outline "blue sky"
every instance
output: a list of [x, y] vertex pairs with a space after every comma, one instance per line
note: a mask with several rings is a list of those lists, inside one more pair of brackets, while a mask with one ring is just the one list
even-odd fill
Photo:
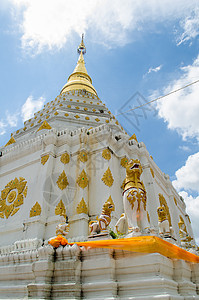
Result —
[[[9, 140], [11, 132], [23, 126], [23, 121], [42, 107], [44, 103], [54, 99], [59, 93], [75, 66], [78, 57], [76, 49], [80, 41], [81, 32], [84, 32], [87, 51], [85, 58], [86, 67], [100, 98], [116, 116], [124, 105], [128, 109], [176, 89], [199, 79], [199, 1], [171, 0], [158, 1], [130, 0], [119, 1], [101, 0], [70, 1], [64, 0], [1, 0], [0, 5], [0, 99], [1, 103], [0, 118], [0, 147]], [[197, 230], [199, 223], [199, 152], [198, 148], [199, 138], [199, 82], [189, 88], [163, 99], [151, 106], [146, 106], [145, 110], [139, 109], [127, 115], [128, 119], [123, 115], [117, 116], [120, 122], [130, 135], [135, 133], [139, 141], [143, 141], [146, 145], [148, 150], [161, 170], [169, 175], [175, 186], [185, 199], [195, 233], [199, 242], [199, 234]]]

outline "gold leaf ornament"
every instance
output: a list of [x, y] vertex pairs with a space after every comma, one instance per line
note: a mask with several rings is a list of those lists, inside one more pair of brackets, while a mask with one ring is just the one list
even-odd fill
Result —
[[106, 185], [110, 187], [112, 186], [114, 181], [110, 168], [108, 166], [108, 168], [104, 174], [102, 178], [102, 180], [105, 184]]
[[63, 171], [59, 177], [57, 181], [57, 183], [58, 187], [62, 190], [66, 188], [67, 187], [69, 183], [68, 182], [67, 177], [65, 173], [65, 171]]
[[76, 210], [77, 214], [85, 213], [86, 215], [88, 213], [88, 209], [86, 204], [84, 200], [84, 198], [82, 198], [82, 199], [77, 206]]
[[104, 149], [102, 153], [102, 157], [107, 160], [110, 160], [111, 158], [111, 151], [108, 149]]
[[122, 158], [120, 163], [122, 167], [126, 168], [126, 167], [128, 163], [128, 158], [126, 157], [124, 157]]
[[41, 164], [44, 165], [45, 165], [45, 164], [48, 160], [49, 159], [49, 155], [48, 154], [41, 157]]
[[68, 153], [66, 152], [67, 153], [63, 153], [60, 158], [60, 161], [64, 164], [66, 164], [70, 162], [70, 157]]
[[16, 178], [15, 179], [10, 181], [1, 192], [0, 208], [1, 218], [12, 216], [18, 211], [20, 207], [23, 203], [27, 195], [27, 182], [23, 177], [19, 177], [19, 178], [20, 179]]
[[88, 156], [86, 151], [83, 150], [79, 153], [78, 158], [81, 162], [86, 162], [88, 160]]
[[76, 181], [79, 186], [80, 187], [84, 189], [85, 188], [88, 186], [88, 180], [85, 170], [84, 172], [84, 168], [83, 170], [80, 174], [77, 179], [77, 181]]
[[32, 217], [37, 216], [41, 214], [41, 207], [39, 203], [37, 201], [33, 207], [32, 207], [30, 211], [30, 215], [28, 216]]
[[55, 215], [67, 214], [66, 213], [66, 209], [64, 204], [62, 200], [61, 199], [55, 209]]

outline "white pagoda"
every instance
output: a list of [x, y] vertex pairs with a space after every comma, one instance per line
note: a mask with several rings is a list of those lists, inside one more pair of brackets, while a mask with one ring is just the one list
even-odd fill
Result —
[[[25, 121], [24, 127], [14, 132], [6, 145], [0, 148], [0, 257], [0, 299], [157, 299], [199, 299], [199, 270], [197, 256], [197, 246], [194, 239], [190, 218], [186, 212], [185, 204], [172, 185], [169, 177], [160, 170], [149, 154], [143, 142], [138, 142], [135, 135], [129, 136], [105, 105], [99, 98], [85, 67], [84, 56], [86, 50], [83, 39], [78, 47], [79, 57], [76, 67], [59, 94], [54, 100], [49, 102], [29, 120]], [[163, 207], [172, 232], [166, 243], [189, 254], [190, 258], [173, 258], [158, 251], [128, 251], [122, 248], [86, 248], [75, 245], [55, 249], [48, 244], [48, 240], [55, 235], [55, 229], [61, 214], [67, 215], [70, 228], [67, 238], [70, 243], [84, 242], [88, 240], [90, 222], [100, 215], [103, 205], [108, 201], [115, 207], [111, 215], [110, 229], [115, 232], [115, 225], [124, 211], [123, 200], [123, 192], [127, 164], [131, 159], [139, 161], [142, 167], [141, 179], [146, 192], [146, 210], [149, 227], [148, 235], [166, 241], [166, 237], [159, 234], [157, 207]]]

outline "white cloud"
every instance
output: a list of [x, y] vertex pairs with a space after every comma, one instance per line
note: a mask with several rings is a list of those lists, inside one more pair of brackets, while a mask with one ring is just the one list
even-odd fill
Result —
[[185, 190], [190, 190], [199, 192], [199, 152], [189, 156], [184, 166], [177, 170], [175, 174], [176, 176], [176, 180], [172, 181], [174, 186], [178, 191], [182, 189]]
[[19, 113], [10, 114], [7, 110], [6, 115], [6, 123], [11, 127], [16, 127], [18, 122]]
[[152, 73], [150, 72], [155, 72], [155, 73], [161, 70], [162, 66], [162, 65], [157, 66], [159, 67], [154, 68], [150, 67], [147, 73], [148, 74]]
[[190, 195], [185, 191], [181, 191], [179, 194], [183, 197], [186, 204], [186, 208], [188, 215], [190, 215], [191, 220], [192, 224], [192, 227], [196, 241], [196, 242], [199, 246], [199, 234], [198, 230], [199, 226], [199, 217], [198, 219], [199, 213], [199, 196], [198, 196], [195, 198]]
[[179, 146], [179, 149], [187, 152], [191, 151], [190, 147], [185, 145], [181, 145], [183, 146]]
[[196, 8], [191, 16], [190, 16], [184, 19], [186, 20], [181, 21], [181, 26], [183, 30], [183, 32], [180, 37], [179, 37], [177, 41], [179, 45], [185, 42], [190, 41], [197, 37], [199, 34], [199, 8]]
[[184, 23], [188, 23], [188, 18], [198, 5], [194, 0], [186, 1], [188, 0], [167, 0], [163, 1], [155, 0], [148, 1], [142, 0], [126, 0], [122, 2], [119, 0], [86, 0], [82, 1], [78, 0], [20, 0], [9, 0], [15, 12], [14, 17], [17, 21], [22, 34], [22, 45], [24, 49], [28, 49], [40, 52], [45, 49], [62, 48], [69, 40], [74, 33], [79, 35], [83, 32], [90, 31], [91, 35], [96, 42], [112, 46], [116, 45], [121, 46], [130, 41], [129, 32], [135, 31], [148, 30], [155, 22], [176, 21], [181, 21], [181, 25], [186, 32], [187, 37], [189, 33]]
[[34, 116], [34, 113], [38, 111], [43, 107], [45, 100], [46, 99], [42, 97], [38, 98], [40, 99], [34, 100], [32, 96], [29, 96], [26, 101], [23, 105], [21, 109], [21, 114], [23, 121], [29, 119]]
[[[189, 87], [160, 100], [157, 103], [157, 107], [159, 116], [164, 119], [170, 129], [177, 130], [178, 132], [183, 138], [185, 141], [188, 137], [192, 138], [196, 138], [199, 142], [199, 119], [198, 115], [199, 109], [199, 103], [198, 99], [199, 91], [199, 82]], [[192, 64], [182, 68], [181, 70], [182, 74], [181, 74], [180, 78], [176, 79], [163, 90], [163, 94], [166, 94], [178, 89], [194, 81], [199, 78], [199, 55]]]
[[2, 121], [0, 121], [0, 135], [4, 135], [6, 132], [5, 127], [6, 129], [6, 124]]

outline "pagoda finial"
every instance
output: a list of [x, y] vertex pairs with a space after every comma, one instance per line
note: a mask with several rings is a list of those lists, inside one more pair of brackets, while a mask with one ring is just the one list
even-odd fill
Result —
[[80, 44], [77, 49], [77, 51], [80, 55], [80, 53], [85, 54], [86, 52], [86, 48], [84, 44], [84, 39], [83, 41], [84, 37], [84, 34], [82, 34], [82, 39]]

